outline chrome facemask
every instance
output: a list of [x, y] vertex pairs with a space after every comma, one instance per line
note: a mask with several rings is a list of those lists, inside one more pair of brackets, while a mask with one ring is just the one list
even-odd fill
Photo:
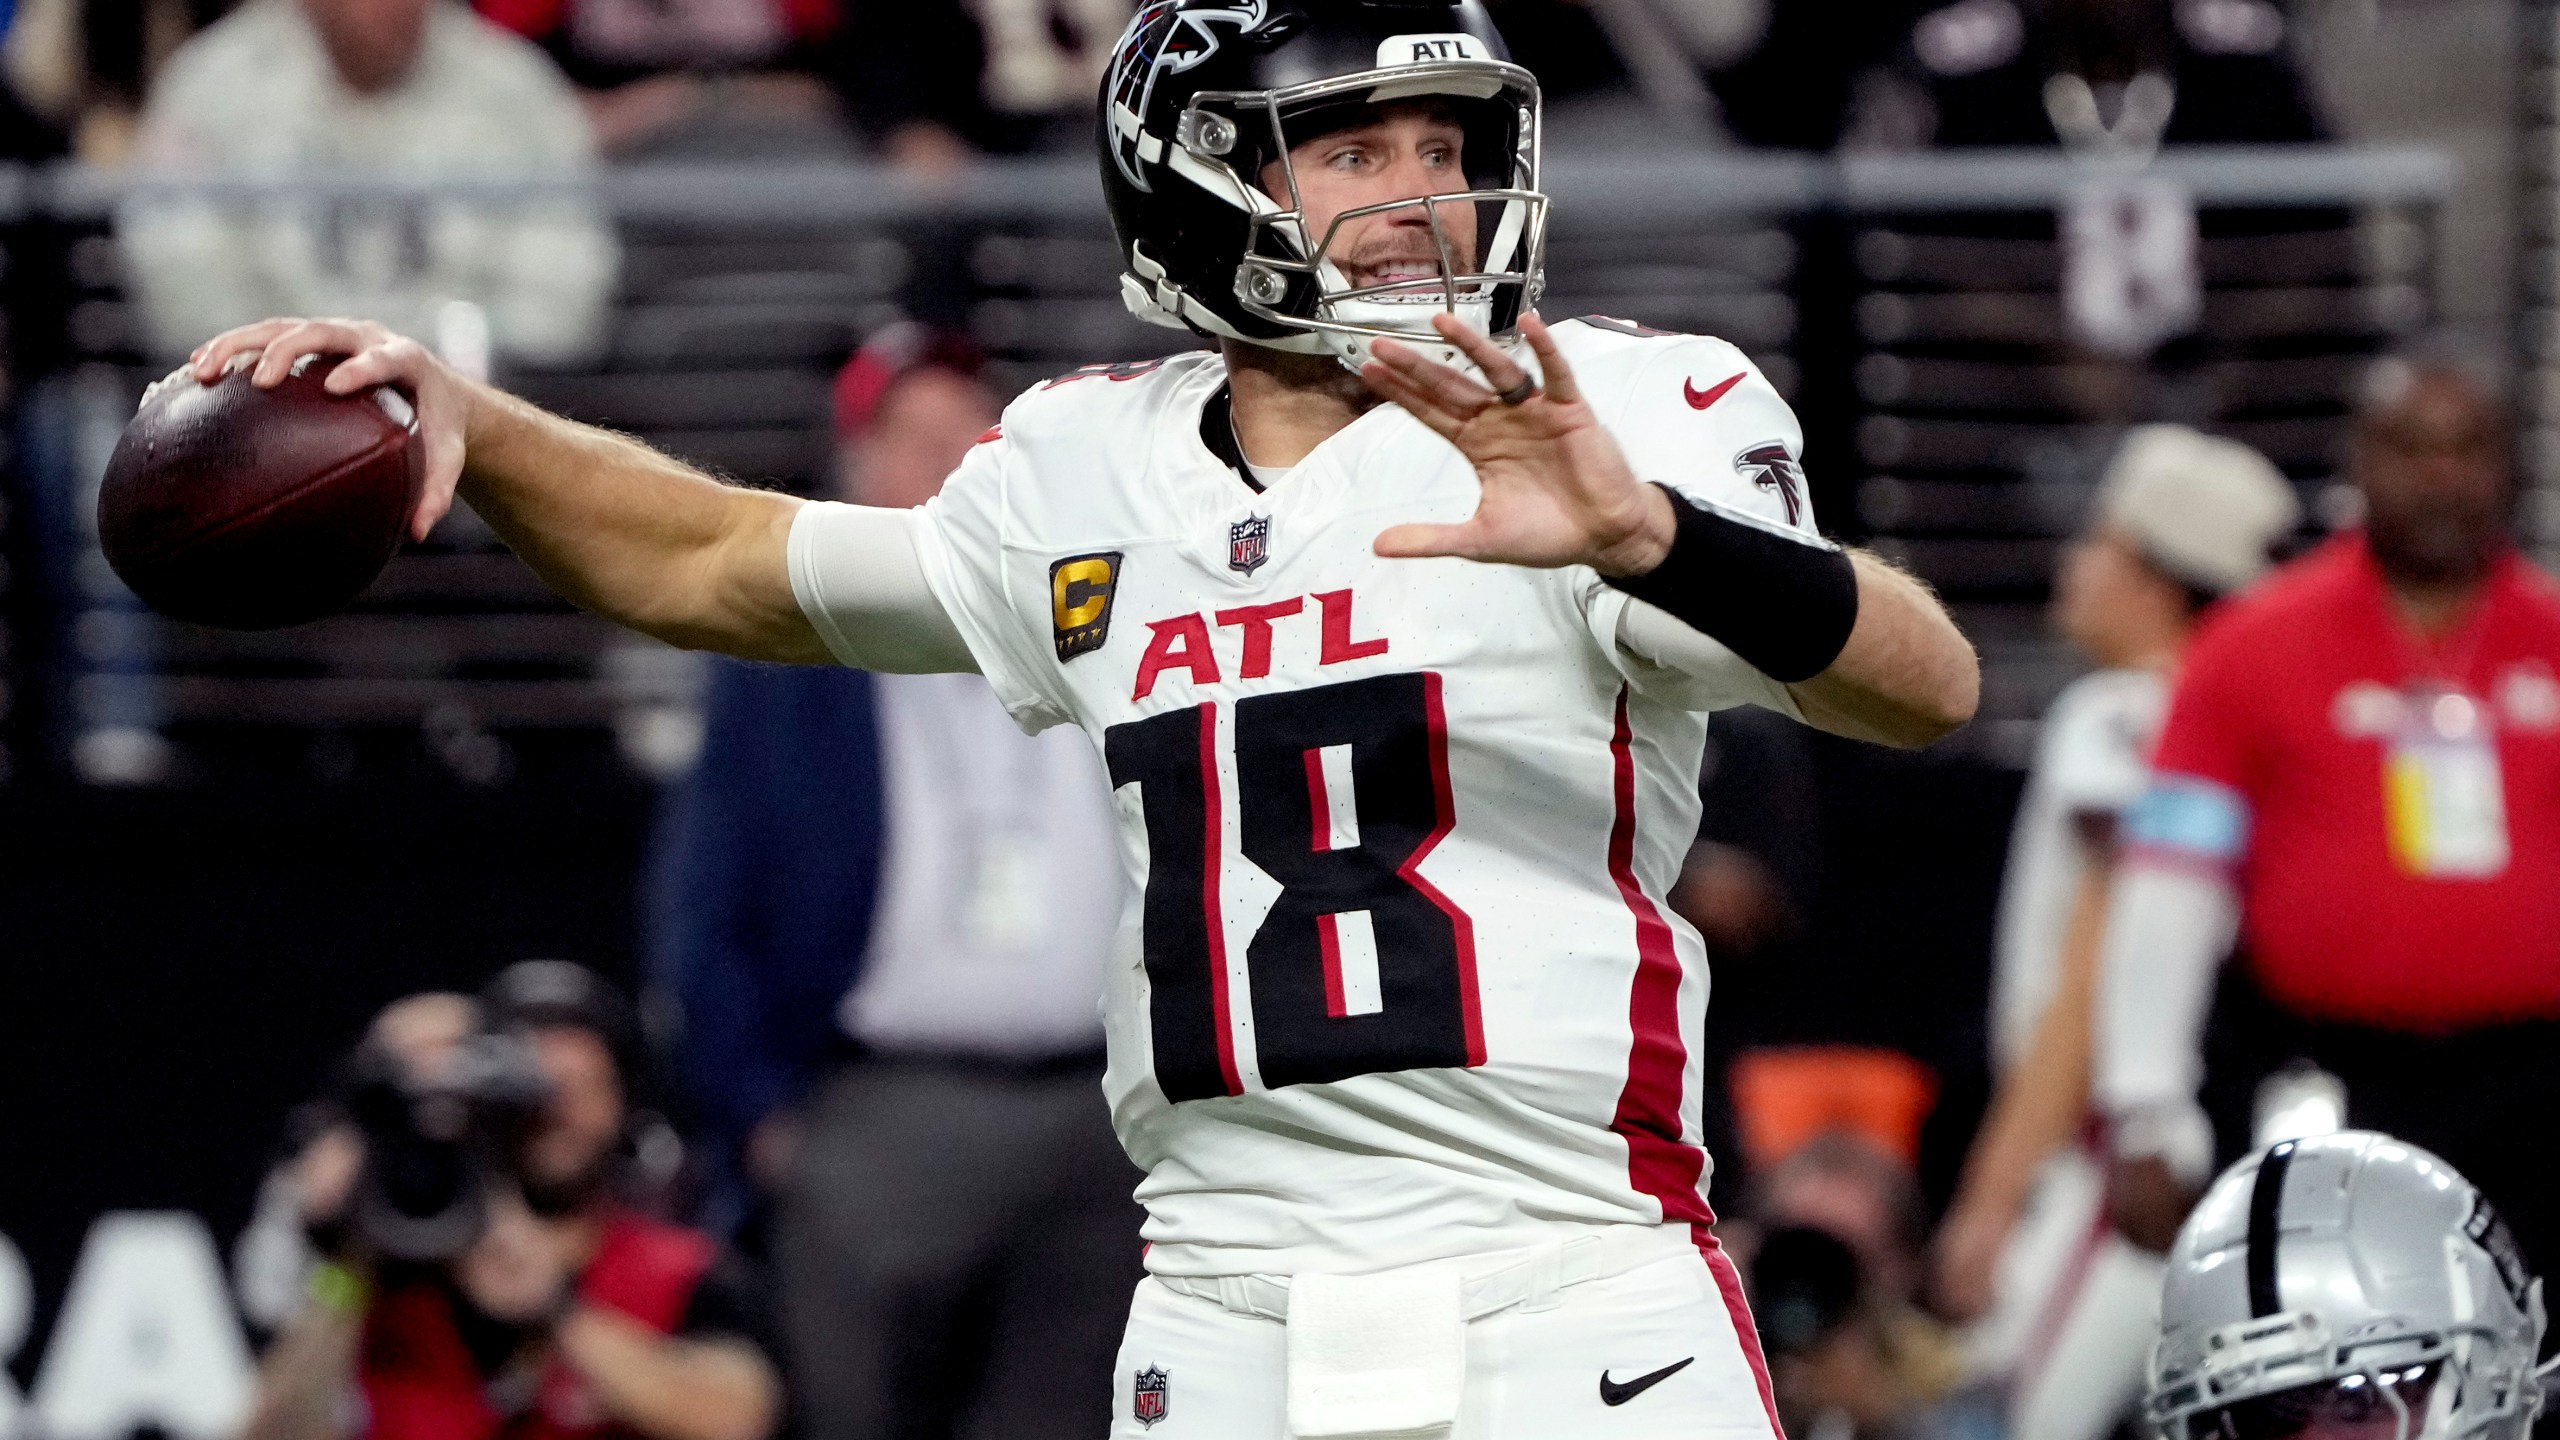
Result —
[[[1537, 188], [1541, 107], [1535, 80], [1522, 68], [1501, 62], [1464, 60], [1375, 70], [1266, 91], [1203, 92], [1182, 115], [1175, 166], [1246, 212], [1251, 230], [1233, 292], [1247, 313], [1296, 334], [1258, 343], [1300, 352], [1330, 354], [1354, 372], [1367, 362], [1374, 340], [1392, 337], [1445, 364], [1472, 374], [1474, 364], [1430, 327], [1433, 313], [1448, 313], [1507, 346], [1515, 341], [1518, 317], [1542, 294], [1548, 200]], [[1346, 210], [1311, 244], [1286, 126], [1290, 118], [1333, 102], [1381, 103], [1417, 97], [1510, 107], [1511, 150], [1498, 164], [1510, 183], [1402, 199]], [[1418, 208], [1433, 239], [1433, 272], [1356, 286], [1330, 256], [1347, 223]], [[1285, 184], [1285, 204], [1236, 171], [1230, 159], [1240, 148], [1276, 161]], [[1474, 253], [1460, 253], [1467, 234], [1475, 236]], [[1250, 125], [1258, 143], [1243, 145]]]

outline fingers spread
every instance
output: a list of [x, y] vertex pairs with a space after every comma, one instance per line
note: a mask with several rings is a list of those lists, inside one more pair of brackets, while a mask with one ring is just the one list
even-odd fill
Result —
[[1520, 327], [1540, 365], [1545, 391], [1559, 403], [1573, 403], [1580, 399], [1577, 382], [1548, 329], [1537, 315], [1531, 313], [1523, 316]]
[[1529, 378], [1528, 372], [1490, 339], [1454, 316], [1444, 314], [1432, 317], [1434, 326], [1442, 336], [1458, 346], [1481, 370], [1493, 391], [1498, 394], [1512, 391]]
[[1361, 370], [1361, 378], [1385, 398], [1405, 409], [1436, 433], [1453, 440], [1471, 416], [1454, 412], [1439, 401], [1437, 397], [1413, 384], [1383, 362], [1373, 361]]
[[1453, 369], [1429, 359], [1410, 347], [1391, 341], [1381, 341], [1372, 353], [1404, 383], [1431, 396], [1435, 403], [1462, 422], [1472, 418], [1494, 403], [1494, 393]]

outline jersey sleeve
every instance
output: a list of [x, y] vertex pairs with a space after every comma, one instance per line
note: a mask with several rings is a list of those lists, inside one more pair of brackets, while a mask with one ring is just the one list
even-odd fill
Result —
[[[1649, 341], [1628, 371], [1613, 411], [1602, 412], [1638, 480], [1668, 485], [1685, 496], [1809, 534], [1818, 534], [1801, 463], [1802, 425], [1759, 368], [1729, 342], [1702, 336], [1664, 336]], [[1632, 687], [1666, 703], [1700, 711], [1755, 705], [1795, 717], [1797, 711], [1784, 687], [1717, 642], [1590, 574], [1581, 596], [1592, 633]]]
[[2158, 723], [2159, 696], [2152, 687], [2124, 676], [2102, 675], [2083, 682], [2065, 695], [2049, 719], [2051, 734], [2040, 758], [2041, 778], [2067, 813], [2080, 816], [2118, 816], [2138, 799], [2150, 780], [2147, 752]]
[[925, 579], [1014, 721], [1028, 733], [1036, 733], [1072, 718], [1055, 676], [1048, 621], [1032, 606], [1037, 599], [1014, 593], [1006, 565], [1009, 522], [1008, 488], [1019, 459], [1012, 441], [999, 435], [976, 444], [936, 497], [917, 510], [916, 549]]
[[2249, 645], [2234, 642], [2232, 631], [2210, 629], [2189, 648], [2151, 764], [2150, 784], [2124, 817], [2124, 839], [2134, 858], [2224, 872], [2236, 866], [2245, 853], [2251, 821], [2249, 794], [2254, 740], [2247, 692]]

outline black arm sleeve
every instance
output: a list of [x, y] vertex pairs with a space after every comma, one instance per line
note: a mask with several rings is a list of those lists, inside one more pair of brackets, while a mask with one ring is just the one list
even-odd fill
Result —
[[1654, 605], [1724, 645], [1772, 679], [1791, 684], [1817, 676], [1839, 656], [1854, 626], [1858, 605], [1856, 576], [1848, 555], [1836, 545], [1740, 512], [1691, 499], [1664, 485], [1676, 517], [1675, 539], [1661, 564], [1643, 575], [1603, 578], [1615, 588]]

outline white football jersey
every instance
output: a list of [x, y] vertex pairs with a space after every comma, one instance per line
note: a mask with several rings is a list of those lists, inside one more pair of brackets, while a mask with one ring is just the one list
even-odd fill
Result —
[[[1137, 905], [1106, 988], [1107, 1094], [1121, 1141], [1143, 1170], [1150, 1269], [1165, 1275], [1344, 1273], [1555, 1241], [1566, 1227], [1706, 1219], [1698, 1047], [1709, 984], [1699, 937], [1664, 904], [1697, 829], [1705, 709], [1752, 702], [1789, 710], [1783, 689], [1738, 659], [1705, 683], [1655, 667], [1616, 640], [1627, 597], [1589, 571], [1377, 557], [1374, 537], [1399, 521], [1463, 521], [1479, 502], [1479, 481], [1459, 451], [1393, 404], [1368, 411], [1259, 493], [1203, 442], [1202, 411], [1226, 380], [1219, 356], [1200, 352], [1065, 375], [1018, 398], [921, 515], [917, 541], [926, 578], [1019, 724], [1078, 724], [1103, 752]], [[1783, 525], [1810, 529], [1796, 419], [1753, 364], [1728, 343], [1594, 319], [1555, 326], [1557, 342], [1638, 475]], [[802, 603], [833, 649], [851, 654], [828, 604], [830, 529], [846, 512], [821, 504], [794, 526], [792, 567]]]

